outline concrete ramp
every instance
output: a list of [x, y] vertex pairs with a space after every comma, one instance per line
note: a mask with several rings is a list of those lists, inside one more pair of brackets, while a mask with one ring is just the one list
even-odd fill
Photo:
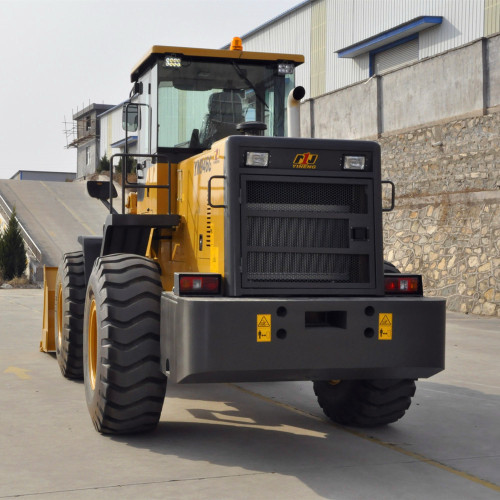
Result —
[[[18, 219], [29, 236], [39, 250], [40, 256], [34, 251], [35, 259], [48, 266], [58, 266], [60, 260], [63, 253], [80, 249], [77, 239], [79, 235], [101, 236], [106, 216], [109, 212], [100, 201], [92, 198], [86, 193], [86, 182], [60, 182], [13, 180], [0, 180], [0, 208], [7, 204], [10, 209], [15, 207]], [[115, 202], [118, 207], [121, 202], [116, 199]], [[3, 209], [2, 216], [7, 215]]]

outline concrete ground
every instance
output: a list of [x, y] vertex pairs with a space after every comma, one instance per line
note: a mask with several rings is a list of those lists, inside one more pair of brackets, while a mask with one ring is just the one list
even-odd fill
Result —
[[155, 432], [143, 436], [105, 437], [94, 431], [87, 412], [83, 384], [63, 379], [53, 356], [38, 351], [42, 321], [42, 292], [38, 290], [0, 290], [0, 498], [44, 499], [151, 499], [155, 498], [184, 499], [385, 499], [500, 499], [500, 320], [449, 313], [447, 339], [447, 370], [429, 380], [419, 382], [412, 407], [399, 423], [377, 430], [355, 430], [334, 425], [325, 418], [315, 401], [311, 383], [230, 384], [169, 386], [160, 425]]

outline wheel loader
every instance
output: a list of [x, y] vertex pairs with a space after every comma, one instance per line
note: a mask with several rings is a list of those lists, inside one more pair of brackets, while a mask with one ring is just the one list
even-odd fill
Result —
[[[88, 184], [89, 194], [110, 206], [101, 237], [80, 236], [74, 252], [65, 254], [58, 269], [46, 268], [44, 313], [41, 350], [55, 352], [64, 377], [83, 378], [89, 413], [97, 432], [108, 434], [144, 432], [157, 426], [164, 402], [168, 377], [175, 383], [231, 383], [271, 381], [309, 381], [326, 416], [342, 425], [375, 426], [397, 422], [409, 407], [417, 379], [432, 376], [444, 368], [445, 300], [424, 297], [421, 275], [403, 274], [383, 259], [382, 212], [394, 206], [394, 186], [381, 180], [381, 152], [377, 142], [300, 137], [300, 103], [305, 91], [294, 84], [295, 68], [305, 60], [302, 55], [247, 52], [236, 37], [228, 50], [153, 46], [132, 71], [130, 97], [123, 105], [124, 150], [111, 157], [110, 176], [122, 166], [122, 207], [114, 205], [113, 183], [96, 181]], [[130, 170], [136, 170], [136, 181], [129, 177]]]

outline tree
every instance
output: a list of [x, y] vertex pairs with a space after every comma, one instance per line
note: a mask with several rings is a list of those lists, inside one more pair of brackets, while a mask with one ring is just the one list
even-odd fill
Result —
[[96, 170], [98, 174], [104, 171], [107, 172], [109, 172], [110, 168], [110, 163], [108, 158], [107, 157], [105, 153], [104, 155], [100, 160], [99, 164]]
[[9, 281], [16, 277], [22, 276], [27, 264], [27, 258], [23, 240], [18, 222], [16, 216], [15, 207], [10, 218], [6, 229], [0, 237], [0, 270], [4, 280]]
[[[135, 158], [131, 158], [129, 157], [126, 162], [127, 168], [127, 174], [134, 174], [136, 173], [137, 161]], [[114, 168], [114, 172], [117, 173], [121, 174], [124, 162], [123, 163], [123, 158], [121, 157], [118, 163]]]

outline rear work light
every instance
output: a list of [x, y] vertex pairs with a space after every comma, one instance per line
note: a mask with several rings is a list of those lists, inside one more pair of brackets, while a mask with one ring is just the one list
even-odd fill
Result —
[[389, 274], [384, 275], [385, 287], [385, 293], [393, 295], [416, 295], [423, 296], [422, 276], [418, 275], [409, 275]]
[[189, 274], [181, 273], [175, 273], [174, 280], [174, 292], [178, 295], [190, 295], [194, 296], [213, 295], [221, 295], [221, 286], [222, 278], [220, 274], [209, 274], [193, 273]]

